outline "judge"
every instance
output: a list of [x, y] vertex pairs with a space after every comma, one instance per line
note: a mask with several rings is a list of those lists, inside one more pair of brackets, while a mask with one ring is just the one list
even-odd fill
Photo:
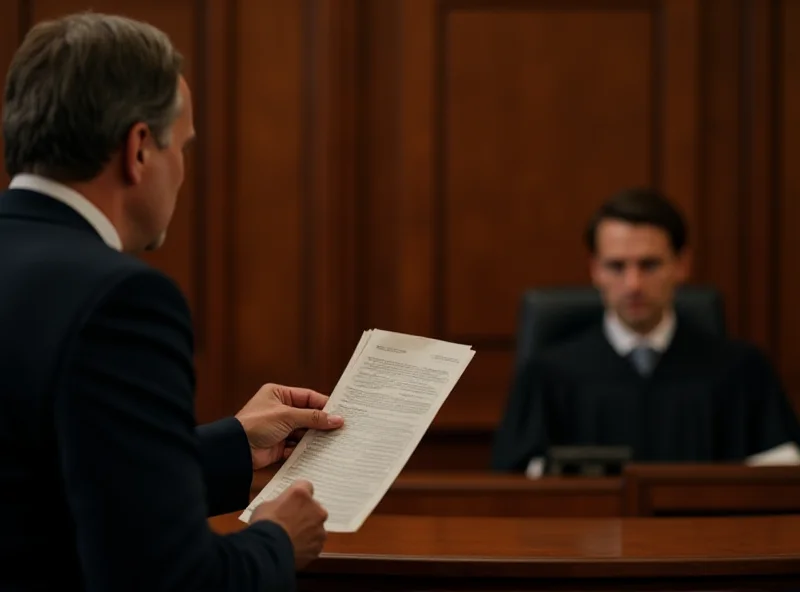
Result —
[[559, 445], [627, 446], [637, 462], [746, 462], [752, 464], [795, 464], [799, 462], [800, 426], [775, 372], [762, 352], [751, 344], [711, 335], [676, 313], [672, 304], [676, 287], [688, 277], [690, 263], [683, 217], [665, 197], [650, 189], [633, 189], [618, 194], [601, 207], [589, 225], [586, 236], [591, 256], [591, 276], [607, 307], [603, 320], [577, 337], [546, 350], [520, 371], [512, 388], [507, 407], [496, 434], [492, 463], [494, 470], [524, 472], [533, 477], [541, 474], [548, 447]]

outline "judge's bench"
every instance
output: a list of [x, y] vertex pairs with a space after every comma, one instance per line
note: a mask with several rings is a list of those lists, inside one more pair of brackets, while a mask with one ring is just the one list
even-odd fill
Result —
[[[737, 463], [694, 464], [644, 463], [599, 447], [576, 452], [568, 446], [550, 457], [545, 475], [534, 480], [518, 473], [489, 472], [488, 441], [467, 432], [446, 438], [441, 429], [429, 432], [403, 471], [357, 533], [330, 535], [323, 555], [299, 575], [299, 588], [310, 591], [603, 590], [800, 590], [800, 466], [755, 467]], [[527, 292], [522, 299], [516, 365], [520, 370], [534, 351], [564, 332], [603, 313], [598, 295], [578, 288]], [[677, 307], [718, 335], [726, 333], [719, 294], [708, 287], [689, 287], [678, 293]], [[211, 519], [212, 526], [221, 533], [243, 528], [235, 514]], [[263, 473], [254, 478], [252, 496], [258, 494], [271, 475]]]
[[[396, 591], [449, 590], [800, 590], [800, 468], [726, 465], [628, 465], [616, 477], [544, 477], [532, 480], [523, 476], [473, 472], [404, 471], [359, 531], [353, 534], [330, 534], [324, 555], [300, 574], [300, 590]], [[235, 513], [211, 519], [212, 526], [221, 533], [243, 528]], [[270, 475], [264, 472], [253, 480], [253, 496], [260, 490]]]

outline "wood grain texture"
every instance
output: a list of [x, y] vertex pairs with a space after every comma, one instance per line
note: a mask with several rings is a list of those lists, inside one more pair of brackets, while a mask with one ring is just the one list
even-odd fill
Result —
[[[435, 128], [438, 148], [437, 193], [431, 196], [440, 216], [430, 231], [439, 249], [432, 297], [443, 317], [433, 328], [448, 338], [467, 341], [507, 339], [514, 329], [516, 306], [521, 292], [529, 285], [576, 282], [584, 278], [584, 247], [580, 240], [581, 229], [602, 196], [624, 185], [647, 182], [650, 174], [652, 103], [648, 81], [652, 68], [651, 14], [646, 10], [618, 12], [576, 9], [498, 11], [488, 5], [484, 10], [460, 10], [453, 3], [451, 10], [439, 15], [441, 23], [437, 33], [437, 85], [433, 99], [440, 105]], [[557, 248], [559, 257], [542, 256]], [[495, 280], [502, 269], [503, 282]], [[612, 107], [624, 103], [625, 111]], [[626, 68], [615, 67], [624, 60]]]
[[790, 385], [800, 385], [800, 367], [797, 363], [799, 347], [797, 336], [800, 329], [800, 309], [797, 304], [800, 298], [800, 282], [798, 278], [796, 257], [800, 250], [800, 235], [796, 227], [800, 214], [800, 169], [797, 165], [800, 154], [800, 67], [800, 4], [792, 1], [777, 2], [772, 29], [775, 73], [774, 87], [778, 91], [775, 100], [775, 128], [777, 151], [772, 154], [775, 187], [777, 191], [778, 247], [775, 254], [777, 258], [777, 292], [774, 303], [778, 307], [777, 326], [777, 356], [783, 374]]
[[623, 515], [634, 516], [685, 516], [800, 514], [800, 467], [745, 467], [733, 465], [663, 465], [633, 465], [626, 467], [623, 477]]
[[306, 590], [343, 589], [346, 584], [353, 590], [460, 590], [540, 589], [557, 584], [560, 589], [601, 589], [605, 587], [676, 590], [692, 584], [703, 590], [715, 590], [724, 584], [739, 589], [751, 586], [764, 590], [780, 582], [785, 585], [800, 574], [799, 534], [800, 517], [566, 519], [387, 516], [376, 515], [368, 519], [359, 532], [351, 534], [330, 534], [323, 555], [304, 572], [301, 587]]
[[[20, 0], [5, 2], [0, 10], [0, 80], [5, 81], [9, 64], [16, 49], [21, 41], [21, 37], [26, 27], [27, 11], [27, 3]], [[5, 187], [9, 179], [4, 165], [0, 171], [0, 186]], [[3, 138], [0, 134], [0, 149], [4, 146]]]
[[234, 107], [236, 132], [233, 186], [233, 241], [231, 285], [234, 301], [232, 315], [235, 382], [233, 391], [241, 405], [264, 381], [293, 382], [298, 380], [309, 361], [309, 333], [304, 320], [310, 305], [311, 284], [308, 249], [313, 245], [304, 232], [308, 220], [305, 167], [308, 163], [304, 143], [303, 75], [304, 71], [303, 3], [263, 2], [259, 0], [245, 0], [237, 4], [236, 25], [236, 64], [240, 73], [233, 82], [236, 86]]

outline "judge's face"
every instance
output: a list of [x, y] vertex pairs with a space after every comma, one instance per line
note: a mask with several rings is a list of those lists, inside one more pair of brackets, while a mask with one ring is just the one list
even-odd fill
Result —
[[602, 294], [606, 307], [616, 313], [620, 320], [636, 332], [647, 333], [658, 325], [666, 311], [673, 306], [674, 290], [688, 276], [688, 258], [686, 253], [674, 253], [668, 233], [659, 227], [643, 224], [634, 224], [617, 220], [604, 220], [599, 224], [596, 235], [596, 251], [591, 267], [593, 282]]

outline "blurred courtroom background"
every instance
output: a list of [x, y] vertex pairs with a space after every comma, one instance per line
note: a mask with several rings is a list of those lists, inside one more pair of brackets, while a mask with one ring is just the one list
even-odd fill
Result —
[[588, 282], [581, 232], [591, 210], [614, 191], [633, 184], [652, 184], [666, 191], [688, 214], [696, 257], [694, 281], [713, 284], [723, 292], [730, 331], [767, 349], [800, 409], [800, 275], [795, 259], [800, 243], [800, 0], [94, 0], [4, 0], [0, 9], [0, 68], [5, 69], [24, 32], [37, 20], [87, 8], [145, 19], [167, 31], [187, 58], [186, 75], [193, 88], [198, 139], [167, 246], [150, 259], [180, 282], [195, 312], [199, 374], [198, 414], [203, 421], [234, 411], [265, 381], [332, 389], [362, 330], [374, 327], [439, 337], [473, 345], [478, 353], [412, 461], [416, 467], [488, 468], [488, 443], [505, 401], [511, 375], [519, 297], [527, 287]]

